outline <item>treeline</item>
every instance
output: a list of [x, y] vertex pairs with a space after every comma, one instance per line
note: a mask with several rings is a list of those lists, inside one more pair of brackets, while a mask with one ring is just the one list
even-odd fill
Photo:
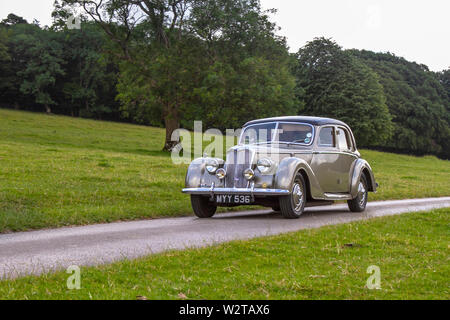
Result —
[[343, 50], [333, 41], [321, 38], [310, 42], [296, 54], [296, 73], [298, 97], [305, 105], [298, 112], [311, 115], [323, 115], [338, 118], [348, 123], [354, 129], [358, 145], [385, 150], [422, 155], [427, 154], [434, 154], [444, 158], [450, 158], [450, 96], [449, 91], [450, 69], [437, 73], [429, 71], [427, 66], [408, 61], [389, 53], [378, 53], [362, 50]]
[[12, 108], [101, 119], [120, 120], [119, 104], [115, 99], [117, 93], [118, 69], [117, 65], [105, 52], [105, 47], [108, 39], [95, 23], [84, 23], [81, 30], [60, 29], [55, 27], [42, 29], [37, 23], [30, 24], [22, 18], [10, 13], [0, 24], [0, 106]]
[[[359, 146], [417, 154], [433, 154], [450, 159], [450, 86], [449, 69], [439, 73], [430, 72], [426, 66], [407, 61], [392, 54], [343, 49], [330, 39], [314, 39], [295, 54], [289, 54], [285, 39], [277, 35], [278, 28], [261, 8], [258, 0], [229, 0], [93, 1], [55, 1], [54, 24], [46, 29], [11, 14], [0, 24], [0, 106], [99, 119], [122, 121], [166, 127], [165, 149], [169, 150], [175, 145], [171, 141], [173, 131], [180, 127], [191, 128], [194, 120], [204, 120], [204, 127], [235, 128], [252, 119], [282, 115], [310, 115], [335, 117], [348, 123], [354, 131]], [[69, 30], [66, 25], [70, 10], [81, 6], [85, 13], [80, 30]]]
[[390, 150], [423, 154], [437, 154], [450, 159], [450, 69], [438, 73], [430, 72], [427, 66], [407, 61], [400, 57], [387, 53], [376, 53], [368, 51], [349, 50], [348, 52], [357, 58], [379, 75], [379, 82], [383, 87], [383, 91], [389, 111], [392, 117], [393, 129], [391, 138], [381, 145]]

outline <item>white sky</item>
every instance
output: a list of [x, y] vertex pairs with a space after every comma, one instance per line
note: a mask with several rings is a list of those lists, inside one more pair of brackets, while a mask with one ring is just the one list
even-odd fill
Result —
[[439, 71], [450, 67], [450, 0], [445, 0], [280, 0], [261, 0], [264, 8], [278, 8], [278, 13], [272, 17], [282, 29], [279, 34], [286, 36], [291, 51], [296, 51], [315, 37], [325, 36], [333, 38], [338, 44], [347, 49], [353, 48], [371, 50], [377, 52], [391, 52], [408, 60], [426, 64], [432, 71]]
[[[444, 0], [271, 0], [261, 0], [264, 8], [278, 8], [278, 13], [273, 16], [273, 20], [283, 29], [279, 33], [287, 37], [291, 52], [296, 51], [308, 41], [320, 36], [331, 37], [345, 48], [365, 49], [384, 52], [388, 51], [412, 61], [427, 64], [434, 72], [450, 67], [450, 0]], [[53, 6], [53, 0], [0, 0], [0, 19], [5, 18], [11, 12], [21, 16], [31, 22], [35, 19], [39, 20], [43, 26], [51, 24], [51, 13]]]

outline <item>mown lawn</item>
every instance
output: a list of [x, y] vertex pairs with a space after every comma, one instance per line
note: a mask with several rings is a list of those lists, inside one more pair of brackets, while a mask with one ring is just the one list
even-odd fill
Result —
[[[181, 193], [187, 165], [173, 165], [169, 154], [162, 152], [164, 129], [125, 124], [97, 121], [6, 110], [0, 110], [0, 232], [15, 231], [41, 228], [168, 216], [192, 215], [189, 198]], [[381, 186], [377, 195], [371, 195], [370, 200], [377, 200], [445, 196], [450, 195], [450, 161], [443, 161], [433, 157], [415, 157], [362, 150], [362, 154], [372, 164], [377, 180]]]
[[[237, 241], [202, 249], [170, 252], [136, 260], [128, 261], [97, 267], [81, 267], [81, 290], [68, 290], [65, 284], [69, 275], [63, 272], [0, 282], [0, 299], [135, 299], [139, 296], [151, 299], [444, 299], [450, 299], [449, 285], [450, 277], [449, 251], [450, 231], [450, 209], [441, 209], [430, 212], [405, 214], [400, 216], [386, 217], [276, 236], [245, 241]], [[381, 290], [366, 288], [369, 266], [379, 266]]]

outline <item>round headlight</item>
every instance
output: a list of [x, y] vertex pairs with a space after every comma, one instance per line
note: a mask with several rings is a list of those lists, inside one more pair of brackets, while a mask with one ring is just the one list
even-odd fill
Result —
[[215, 159], [208, 159], [206, 163], [206, 169], [210, 174], [214, 174], [217, 170], [219, 167], [219, 162]]
[[253, 170], [249, 168], [247, 169], [243, 172], [244, 177], [248, 180], [252, 180], [255, 174]]
[[219, 178], [221, 180], [225, 178], [226, 176], [226, 170], [222, 168], [221, 168], [217, 170], [216, 174], [217, 178]]
[[272, 160], [271, 160], [267, 158], [263, 158], [259, 160], [258, 159], [257, 166], [258, 170], [263, 174], [269, 172], [273, 164]]

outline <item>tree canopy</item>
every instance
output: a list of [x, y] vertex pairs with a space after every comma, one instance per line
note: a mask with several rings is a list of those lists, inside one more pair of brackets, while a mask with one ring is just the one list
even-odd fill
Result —
[[72, 115], [119, 120], [119, 104], [115, 101], [117, 76], [117, 68], [106, 51], [106, 37], [101, 29], [92, 22], [84, 22], [82, 30], [69, 30], [65, 27], [42, 28], [35, 24], [28, 24], [24, 19], [10, 14], [0, 25], [0, 57], [2, 50], [2, 43], [6, 47], [7, 59], [0, 59], [0, 102], [2, 106]]
[[304, 47], [300, 49], [296, 56], [298, 63], [295, 70], [297, 78], [299, 99], [305, 102], [301, 112], [310, 115], [330, 117], [340, 119], [350, 125], [356, 137], [358, 144], [362, 146], [379, 146], [386, 142], [391, 136], [392, 128], [391, 119], [382, 87], [377, 74], [363, 63], [344, 51], [334, 41], [320, 37], [310, 42]]
[[450, 102], [448, 94], [448, 84], [445, 88], [445, 71], [440, 75], [429, 71], [427, 67], [404, 59], [389, 53], [375, 53], [364, 50], [350, 50], [349, 53], [366, 64], [379, 75], [380, 82], [383, 86], [387, 104], [393, 119], [394, 127], [394, 135], [388, 141], [386, 145], [389, 149], [420, 154], [438, 154], [448, 158], [450, 154], [449, 142], [450, 138]]

